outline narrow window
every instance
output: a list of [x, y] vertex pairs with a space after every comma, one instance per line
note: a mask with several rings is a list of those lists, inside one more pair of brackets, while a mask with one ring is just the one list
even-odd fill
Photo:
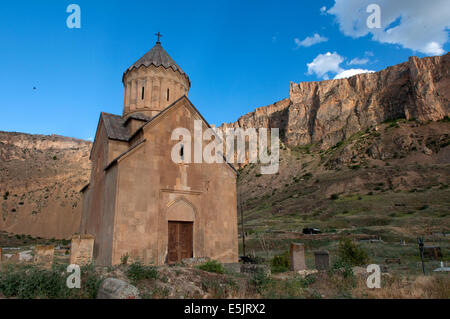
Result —
[[142, 87], [142, 94], [141, 99], [144, 100], [145, 89], [146, 88]]
[[184, 159], [184, 147], [185, 146], [181, 145], [180, 152], [180, 157], [183, 162]]
[[169, 101], [169, 87], [167, 90], [167, 101]]

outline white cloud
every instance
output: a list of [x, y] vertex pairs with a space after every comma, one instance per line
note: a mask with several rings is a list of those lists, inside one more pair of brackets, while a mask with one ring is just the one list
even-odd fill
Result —
[[89, 137], [88, 139], [87, 137], [87, 140], [92, 142], [94, 139], [93, 137]]
[[335, 5], [326, 12], [329, 14], [335, 15], [341, 31], [346, 35], [355, 38], [363, 37], [371, 33], [373, 40], [381, 43], [398, 44], [405, 48], [424, 53], [428, 55], [440, 55], [445, 53], [443, 46], [448, 40], [448, 32], [447, 30], [450, 26], [450, 6], [447, 0], [435, 0], [431, 1], [415, 0], [376, 0], [381, 9], [381, 28], [377, 28], [369, 29], [366, 22], [371, 13], [367, 13], [366, 9], [368, 5], [373, 3], [373, 0], [335, 0]]
[[297, 38], [294, 39], [295, 44], [296, 43], [298, 49], [301, 46], [305, 47], [309, 47], [311, 46], [319, 43], [328, 41], [328, 38], [320, 36], [320, 35], [316, 33], [311, 37], [307, 37], [303, 40], [302, 41]]
[[327, 14], [327, 10], [326, 6], [322, 6], [320, 9], [320, 14], [322, 15], [326, 15]]
[[369, 61], [369, 59], [367, 58], [355, 58], [353, 59], [346, 64], [351, 65], [363, 65], [368, 63]]
[[308, 70], [307, 74], [311, 75], [315, 74], [318, 78], [321, 78], [327, 80], [330, 78], [330, 74], [336, 74], [334, 79], [339, 79], [353, 76], [354, 75], [362, 73], [372, 73], [376, 71], [361, 69], [353, 69], [345, 70], [340, 66], [342, 62], [344, 62], [345, 58], [341, 56], [336, 52], [333, 53], [329, 52], [324, 54], [319, 54], [312, 62], [307, 64]]
[[329, 79], [329, 73], [339, 73], [344, 70], [339, 66], [345, 59], [335, 52], [333, 53], [329, 52], [325, 54], [319, 54], [312, 62], [307, 64], [308, 70], [308, 75], [316, 74], [317, 77], [325, 79]]
[[350, 70], [345, 70], [337, 74], [334, 78], [335, 79], [341, 79], [351, 77], [358, 74], [365, 73], [373, 73], [376, 71], [361, 69], [348, 69]]

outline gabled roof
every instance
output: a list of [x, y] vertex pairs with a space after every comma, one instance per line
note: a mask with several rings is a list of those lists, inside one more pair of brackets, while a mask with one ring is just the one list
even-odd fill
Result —
[[[212, 128], [210, 125], [198, 110], [187, 97], [188, 96], [184, 95], [178, 99], [164, 109], [156, 115], [149, 121], [143, 125], [138, 129], [136, 131], [131, 137], [130, 135], [130, 140], [136, 135], [140, 132], [148, 125], [152, 123], [157, 119], [161, 117], [165, 114], [172, 108], [180, 102], [180, 101], [185, 100], [190, 107], [197, 113], [208, 128]], [[225, 156], [223, 156], [224, 162], [225, 163], [237, 174], [238, 174], [237, 170], [235, 169], [233, 165], [227, 162]], [[215, 137], [219, 138], [218, 136]]]
[[108, 138], [110, 139], [122, 141], [128, 141], [130, 136], [129, 132], [127, 128], [124, 124], [125, 124], [125, 120], [121, 116], [102, 112], [101, 114]]
[[128, 71], [130, 71], [135, 68], [138, 68], [142, 66], [148, 67], [148, 66], [152, 65], [156, 67], [162, 66], [167, 69], [171, 68], [174, 72], [178, 71], [189, 80], [189, 78], [186, 73], [182, 70], [162, 47], [160, 42], [157, 42], [153, 48], [137, 61], [129, 68], [124, 72], [124, 76]]
[[125, 124], [130, 120], [132, 119], [137, 120], [143, 121], [147, 122], [151, 120], [151, 117], [145, 115], [141, 113], [134, 113], [130, 115], [125, 119]]
[[[190, 101], [185, 95], [183, 95], [152, 118], [151, 119], [142, 114], [138, 115], [136, 119], [144, 120], [148, 123], [143, 124], [133, 135], [128, 134], [128, 131], [125, 124], [128, 119], [124, 119], [117, 115], [102, 112], [101, 117], [105, 126], [107, 134], [109, 139], [119, 140], [129, 142], [136, 135], [143, 130], [143, 128], [151, 123], [154, 123], [155, 120], [161, 117], [181, 101], [185, 100], [190, 107], [196, 112], [207, 126], [208, 128], [212, 128], [209, 124], [201, 114]], [[114, 159], [106, 165], [105, 170], [107, 170], [115, 164], [120, 158], [125, 156], [138, 146], [146, 142], [146, 140], [144, 139]], [[233, 165], [227, 162], [225, 157], [223, 157], [226, 164], [237, 174], [237, 170], [235, 169]]]

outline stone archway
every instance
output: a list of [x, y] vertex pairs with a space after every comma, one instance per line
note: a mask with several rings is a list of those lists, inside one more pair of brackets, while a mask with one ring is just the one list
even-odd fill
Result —
[[194, 245], [193, 241], [194, 237], [195, 207], [189, 202], [183, 198], [180, 198], [170, 203], [167, 212], [168, 241], [167, 252], [167, 261], [169, 264], [176, 263], [185, 258], [191, 258], [195, 255], [193, 249]]
[[167, 221], [176, 221], [193, 222], [195, 221], [196, 211], [195, 206], [183, 197], [182, 197], [173, 201], [168, 204], [167, 215]]

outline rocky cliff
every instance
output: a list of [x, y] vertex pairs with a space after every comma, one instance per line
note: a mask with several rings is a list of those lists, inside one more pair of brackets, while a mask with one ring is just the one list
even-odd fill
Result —
[[12, 233], [60, 239], [69, 237], [79, 229], [81, 213], [81, 196], [79, 191], [88, 180], [90, 172], [89, 152], [91, 147], [91, 142], [53, 135], [49, 136], [7, 132], [0, 132], [0, 230], [7, 231]]
[[[257, 168], [249, 165], [241, 176], [239, 183], [244, 201], [257, 198], [256, 204], [261, 202], [261, 195], [268, 202], [263, 205], [280, 211], [287, 210], [290, 206], [304, 210], [312, 209], [317, 200], [345, 190], [371, 188], [370, 182], [384, 183], [395, 189], [442, 187], [442, 192], [446, 191], [448, 183], [447, 165], [449, 161], [448, 120], [426, 124], [430, 120], [435, 121], [449, 115], [450, 99], [449, 54], [444, 56], [420, 59], [413, 57], [406, 62], [372, 74], [362, 74], [347, 79], [291, 84], [289, 97], [269, 106], [258, 108], [253, 112], [243, 116], [236, 122], [222, 127], [279, 127], [284, 142], [290, 146], [309, 145], [303, 148], [282, 148], [280, 171], [277, 175], [261, 176], [254, 172]], [[66, 238], [78, 230], [81, 213], [81, 195], [78, 191], [88, 182], [90, 171], [89, 153], [92, 143], [67, 137], [0, 132], [0, 230], [16, 233], [51, 238]], [[394, 173], [380, 168], [373, 168], [374, 172], [354, 170], [359, 167], [382, 167], [383, 161], [398, 162], [398, 169]], [[384, 121], [397, 118], [416, 119], [405, 123], [379, 124]], [[280, 197], [289, 191], [293, 204], [285, 204]], [[347, 175], [339, 177], [336, 181], [329, 181], [328, 175], [333, 176], [337, 171]], [[305, 195], [292, 186], [293, 180], [295, 185], [309, 191]], [[432, 169], [425, 167], [419, 169], [413, 165], [439, 165]], [[415, 167], [398, 172], [408, 162]], [[363, 134], [354, 134], [370, 127], [375, 128]], [[246, 203], [244, 209], [251, 210], [253, 204]], [[389, 179], [399, 173], [398, 181]], [[434, 185], [422, 185], [423, 180]], [[325, 154], [318, 149], [329, 149]], [[312, 204], [310, 209], [306, 205], [309, 200]], [[257, 213], [258, 217], [265, 218], [263, 214]], [[310, 150], [309, 144], [316, 144]], [[337, 147], [339, 141], [345, 141]]]
[[314, 82], [291, 83], [288, 98], [269, 106], [258, 108], [254, 111], [239, 118], [237, 122], [222, 125], [222, 127], [257, 127], [280, 128], [280, 136], [285, 143], [291, 146], [306, 145], [319, 143], [324, 150], [349, 137], [358, 131], [371, 127], [375, 127], [384, 121], [401, 118], [410, 119], [415, 119], [422, 122], [439, 120], [450, 114], [450, 52], [443, 56], [422, 58], [412, 57], [407, 62], [390, 67], [376, 73], [358, 75], [345, 79]]

